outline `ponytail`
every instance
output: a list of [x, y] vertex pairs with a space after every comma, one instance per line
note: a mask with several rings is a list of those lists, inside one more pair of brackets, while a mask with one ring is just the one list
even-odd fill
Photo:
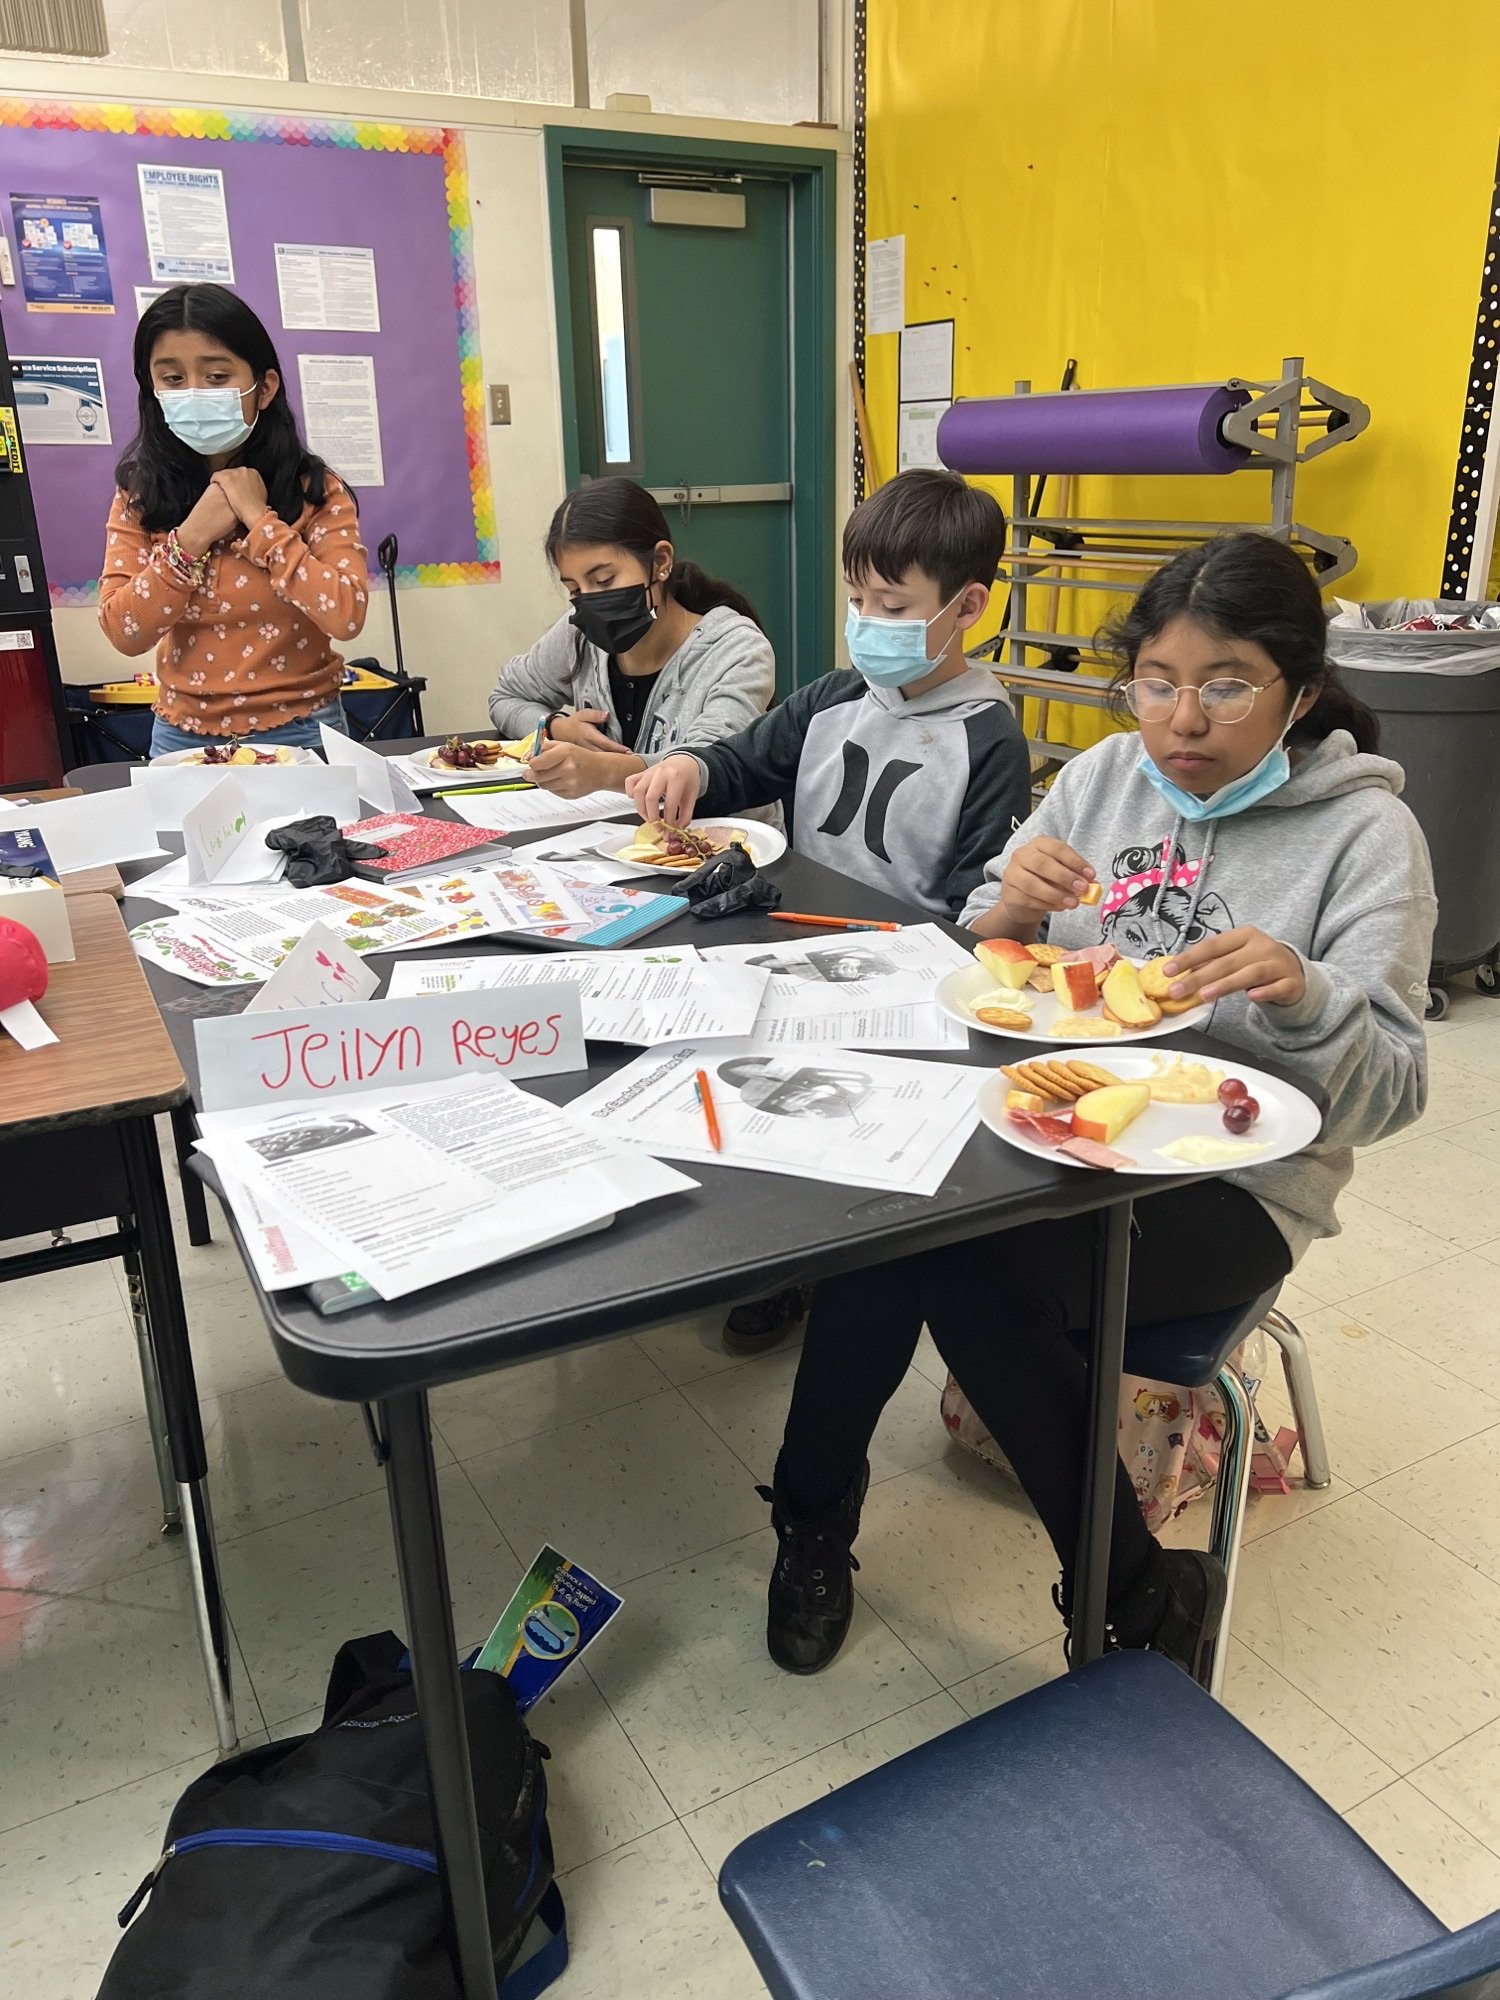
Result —
[[[671, 531], [658, 503], [647, 490], [627, 478], [613, 477], [591, 481], [566, 497], [554, 513], [545, 542], [546, 556], [556, 569], [565, 547], [596, 544], [622, 548], [650, 571], [657, 544], [672, 541]], [[723, 605], [764, 629], [751, 602], [728, 582], [709, 575], [690, 560], [676, 558], [663, 588], [687, 611], [699, 615]]]
[[725, 580], [708, 574], [696, 563], [686, 559], [677, 559], [665, 582], [665, 588], [677, 602], [690, 612], [699, 615], [715, 608], [726, 607], [763, 629], [757, 613], [750, 599]]
[[1292, 747], [1306, 749], [1320, 743], [1336, 730], [1345, 730], [1353, 737], [1358, 751], [1373, 753], [1379, 749], [1380, 725], [1377, 715], [1347, 688], [1333, 666], [1329, 664], [1315, 704], [1293, 728], [1287, 740]]

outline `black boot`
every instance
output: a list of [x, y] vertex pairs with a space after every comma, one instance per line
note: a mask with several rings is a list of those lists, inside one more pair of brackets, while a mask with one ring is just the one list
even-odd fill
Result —
[[[1158, 1548], [1137, 1582], [1119, 1603], [1110, 1605], [1105, 1650], [1148, 1650], [1161, 1653], [1202, 1685], [1207, 1683], [1208, 1655], [1219, 1634], [1227, 1596], [1227, 1574], [1218, 1559], [1202, 1551]], [[1066, 1622], [1071, 1625], [1071, 1583], [1066, 1579], [1053, 1592], [1053, 1601]], [[1064, 1648], [1071, 1658], [1069, 1639]]]
[[726, 1352], [739, 1356], [751, 1356], [767, 1352], [776, 1347], [806, 1318], [813, 1298], [813, 1285], [801, 1284], [788, 1287], [777, 1293], [735, 1308], [728, 1314], [723, 1335], [723, 1345]]
[[851, 1573], [860, 1566], [850, 1550], [859, 1530], [861, 1506], [870, 1480], [867, 1460], [855, 1482], [829, 1512], [817, 1519], [795, 1520], [788, 1515], [779, 1465], [774, 1488], [757, 1487], [760, 1496], [772, 1504], [772, 1524], [781, 1543], [768, 1594], [767, 1646], [771, 1657], [785, 1672], [808, 1675], [826, 1666], [840, 1650], [852, 1620], [853, 1598]]

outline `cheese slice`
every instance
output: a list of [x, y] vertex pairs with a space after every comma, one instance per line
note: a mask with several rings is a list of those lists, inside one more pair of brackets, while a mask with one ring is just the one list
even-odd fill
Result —
[[1267, 1150], [1267, 1143], [1209, 1134], [1188, 1135], [1166, 1146], [1155, 1149], [1158, 1156], [1189, 1166], [1208, 1167], [1237, 1164]]

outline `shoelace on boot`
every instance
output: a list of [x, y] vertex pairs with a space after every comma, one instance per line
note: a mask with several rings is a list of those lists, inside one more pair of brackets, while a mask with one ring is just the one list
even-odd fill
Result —
[[[856, 1572], [860, 1569], [859, 1561], [841, 1539], [816, 1526], [797, 1528], [779, 1525], [775, 1528], [781, 1545], [774, 1581], [805, 1599], [819, 1599], [827, 1595], [825, 1571], [818, 1563], [825, 1546], [841, 1550], [849, 1569]], [[775, 1502], [772, 1488], [758, 1485], [756, 1493], [769, 1502]]]

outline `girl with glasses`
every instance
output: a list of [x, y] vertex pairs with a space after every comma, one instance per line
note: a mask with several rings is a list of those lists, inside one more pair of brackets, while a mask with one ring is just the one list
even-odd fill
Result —
[[[1122, 699], [1139, 723], [1067, 762], [1041, 806], [990, 864], [962, 914], [974, 934], [1075, 948], [1110, 941], [1126, 956], [1163, 958], [1173, 998], [1213, 1003], [1206, 1033], [1303, 1075], [1330, 1103], [1322, 1137], [1298, 1156], [1205, 1178], [1137, 1202], [1128, 1299], [1132, 1323], [1162, 1322], [1242, 1306], [1278, 1284], [1313, 1240], [1336, 1233], [1335, 1201], [1352, 1173], [1354, 1147], [1384, 1139], [1420, 1116], [1426, 1092], [1423, 1016], [1435, 904], [1424, 838], [1400, 798], [1402, 771], [1376, 754], [1376, 719], [1341, 686], [1325, 655], [1325, 610], [1315, 580], [1291, 549], [1243, 532], [1185, 551], [1148, 582], [1115, 633]], [[1086, 1415], [1085, 1363], [1072, 1339], [1089, 1324], [1094, 1221], [1084, 1217], [1029, 1226], [821, 1283], [810, 1318], [771, 1496], [781, 1550], [770, 1590], [768, 1644], [789, 1672], [814, 1672], [836, 1654], [850, 1625], [852, 1555], [876, 1422], [911, 1361], [923, 1323], [1030, 1495], [1062, 1564], [1058, 1606], [1068, 1615], [1081, 1494]], [[1107, 1611], [1114, 1645], [1159, 1650], [1195, 1673], [1217, 1632], [1226, 1595], [1223, 1568], [1200, 1551], [1162, 1549], [1146, 1530], [1129, 1477], [1118, 1467]]]

